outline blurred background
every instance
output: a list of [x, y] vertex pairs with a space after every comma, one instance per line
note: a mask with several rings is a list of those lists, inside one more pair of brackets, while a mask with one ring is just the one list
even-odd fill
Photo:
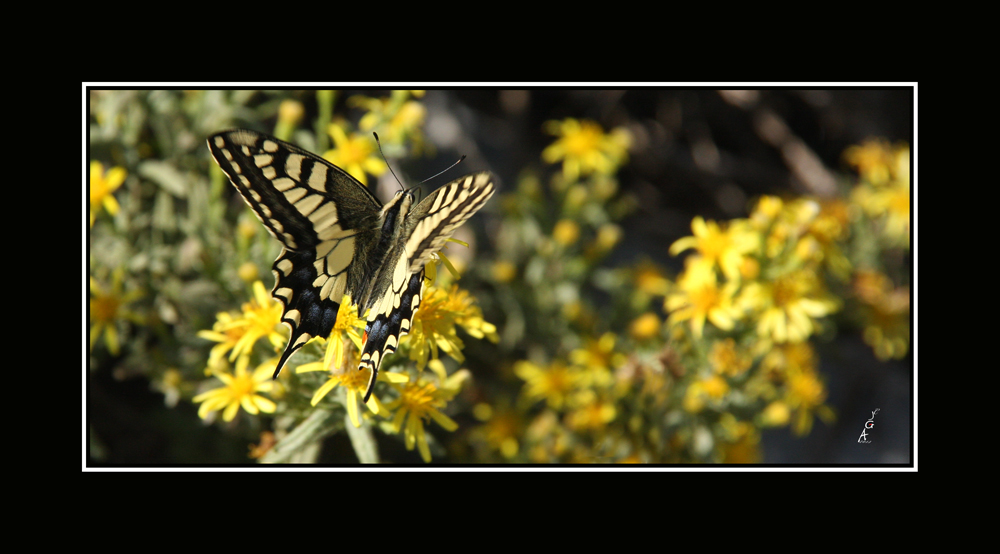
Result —
[[[867, 89], [753, 90], [676, 89], [590, 90], [116, 90], [88, 89], [88, 313], [85, 365], [88, 466], [248, 465], [261, 463], [534, 464], [582, 463], [723, 464], [911, 464], [913, 365], [911, 337], [911, 155], [914, 115], [913, 87]], [[400, 188], [386, 164], [409, 188], [467, 156], [458, 166], [420, 186], [425, 194], [472, 171], [493, 171], [499, 188], [486, 207], [459, 230], [436, 269], [412, 332], [381, 369], [396, 380], [379, 382], [372, 408], [361, 405], [350, 366], [357, 367], [349, 333], [314, 342], [297, 353], [275, 383], [269, 377], [288, 333], [273, 298], [270, 267], [280, 249], [211, 158], [206, 137], [230, 128], [251, 128], [298, 145], [350, 171], [385, 202]], [[347, 350], [342, 364], [330, 363], [336, 344]], [[385, 160], [371, 137], [377, 131]]]

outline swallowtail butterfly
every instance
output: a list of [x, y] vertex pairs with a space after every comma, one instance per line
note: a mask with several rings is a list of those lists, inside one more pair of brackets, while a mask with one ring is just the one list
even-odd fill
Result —
[[494, 192], [494, 180], [488, 172], [472, 174], [445, 185], [415, 204], [412, 191], [400, 191], [384, 207], [364, 185], [340, 168], [318, 156], [276, 138], [250, 130], [231, 130], [212, 135], [207, 142], [213, 157], [270, 233], [281, 242], [284, 247], [272, 267], [276, 280], [271, 294], [284, 305], [282, 320], [292, 331], [274, 373], [275, 379], [290, 356], [313, 337], [326, 337], [332, 331], [343, 295], [347, 293], [363, 315], [369, 309], [359, 370], [368, 366], [372, 373], [363, 400], [367, 402], [374, 386], [380, 364], [385, 357], [396, 350], [400, 337], [408, 332], [421, 299], [425, 263], [439, 250], [455, 230], [484, 205]]

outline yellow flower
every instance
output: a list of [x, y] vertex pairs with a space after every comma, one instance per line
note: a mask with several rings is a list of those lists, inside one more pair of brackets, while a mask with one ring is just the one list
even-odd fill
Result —
[[548, 367], [543, 368], [529, 361], [517, 361], [514, 366], [514, 372], [521, 379], [525, 381], [524, 390], [526, 398], [532, 402], [541, 399], [546, 400], [548, 406], [554, 409], [561, 409], [566, 401], [568, 396], [581, 380], [580, 370], [568, 367], [565, 363], [555, 359]]
[[825, 291], [816, 275], [807, 271], [796, 271], [767, 281], [759, 282], [748, 288], [747, 302], [755, 306], [758, 312], [757, 331], [760, 337], [772, 340], [779, 343], [803, 341], [819, 329], [819, 324], [816, 320], [839, 310], [839, 302]]
[[255, 281], [259, 280], [260, 275], [259, 266], [255, 263], [249, 261], [240, 265], [237, 271], [237, 273], [241, 280], [247, 283], [252, 283]]
[[[261, 281], [255, 281], [252, 286], [253, 298], [250, 302], [244, 303], [242, 307], [242, 316], [249, 326], [243, 340], [249, 344], [245, 347], [249, 349], [258, 338], [266, 337], [276, 350], [283, 347], [286, 340], [283, 334], [276, 329], [280, 329], [282, 309], [282, 305], [268, 294]], [[239, 343], [235, 349], [239, 349]]]
[[885, 217], [885, 234], [893, 243], [909, 248], [910, 222], [910, 185], [908, 181], [893, 181], [887, 185], [878, 188], [865, 185], [861, 185], [855, 188], [852, 194], [852, 201], [863, 209], [872, 218]]
[[676, 292], [669, 295], [665, 302], [665, 307], [670, 313], [667, 321], [671, 325], [689, 320], [694, 336], [701, 338], [706, 320], [724, 331], [732, 329], [739, 312], [733, 304], [733, 297], [737, 286], [733, 281], [720, 288], [712, 263], [696, 256], [689, 256], [686, 260], [686, 269], [677, 282]]
[[773, 266], [776, 260], [785, 260], [798, 266], [802, 266], [809, 261], [821, 258], [816, 239], [807, 235], [811, 226], [819, 215], [821, 210], [820, 203], [810, 198], [800, 198], [785, 203], [770, 227], [766, 229], [765, 241], [765, 258], [772, 261]]
[[889, 279], [883, 274], [872, 271], [861, 271], [856, 276], [854, 286], [855, 294], [863, 304], [863, 315], [865, 319], [864, 339], [874, 350], [877, 357], [882, 360], [904, 357], [908, 351], [910, 302], [909, 301], [909, 287], [894, 288]]
[[[317, 389], [311, 400], [311, 405], [315, 406], [337, 385], [345, 386], [347, 397], [346, 408], [353, 424], [360, 428], [360, 422], [357, 405], [366, 392], [371, 372], [369, 368], [359, 369], [359, 354], [363, 345], [360, 331], [366, 326], [366, 320], [358, 317], [357, 308], [348, 295], [344, 295], [341, 300], [336, 321], [326, 342], [324, 360], [299, 365], [296, 369], [296, 374], [315, 371], [330, 371], [330, 378]], [[383, 371], [378, 374], [377, 380], [396, 383], [408, 381], [408, 375]], [[384, 407], [373, 392], [366, 405], [372, 413], [381, 413]]]
[[623, 128], [618, 128], [606, 135], [600, 125], [592, 121], [586, 120], [581, 121], [571, 118], [561, 121], [547, 121], [544, 126], [545, 131], [560, 138], [542, 151], [542, 159], [549, 164], [563, 160], [563, 174], [568, 182], [576, 181], [579, 177], [596, 173], [609, 175], [615, 172], [627, 159], [627, 150], [631, 143], [631, 135]]
[[638, 341], [644, 341], [654, 338], [659, 335], [660, 329], [660, 318], [654, 313], [650, 312], [646, 312], [633, 321], [630, 325], [629, 330], [631, 336]]
[[861, 145], [851, 146], [844, 151], [844, 159], [852, 167], [856, 168], [863, 179], [871, 184], [878, 185], [884, 184], [890, 180], [893, 163], [892, 149], [887, 141], [880, 139], [868, 139]]
[[761, 361], [761, 367], [771, 380], [785, 381], [791, 372], [815, 371], [816, 363], [816, 356], [812, 346], [809, 342], [778, 344], [768, 350]]
[[734, 280], [739, 279], [744, 257], [754, 250], [759, 239], [756, 232], [751, 231], [749, 227], [738, 220], [734, 221], [730, 226], [723, 228], [713, 221], [706, 221], [698, 215], [692, 221], [691, 226], [694, 236], [683, 237], [672, 244], [669, 250], [671, 254], [675, 256], [689, 248], [695, 248], [704, 260], [718, 265], [727, 279]]
[[608, 223], [600, 226], [597, 230], [597, 235], [592, 243], [588, 245], [585, 253], [589, 260], [593, 260], [610, 252], [622, 240], [623, 236], [622, 228], [614, 224]]
[[475, 304], [475, 300], [467, 290], [460, 289], [454, 283], [449, 291], [446, 308], [455, 314], [455, 323], [460, 326], [469, 334], [478, 339], [486, 338], [495, 343], [499, 342], [499, 337], [495, 325], [484, 320], [481, 308]]
[[791, 414], [787, 404], [782, 401], [774, 401], [768, 405], [760, 415], [760, 421], [763, 426], [771, 426], [776, 427], [785, 425], [790, 421]]
[[[349, 348], [350, 355], [343, 355], [342, 365], [330, 365], [329, 361], [332, 357], [328, 354], [323, 361], [313, 362], [302, 364], [296, 368], [296, 373], [301, 373], [317, 371], [329, 371], [329, 379], [315, 391], [310, 402], [312, 406], [316, 406], [324, 397], [338, 385], [343, 386], [346, 392], [346, 409], [354, 427], [360, 427], [360, 415], [358, 411], [358, 405], [366, 393], [371, 372], [370, 368], [359, 369], [360, 348]], [[384, 370], [379, 372], [377, 380], [392, 383], [406, 383], [409, 379], [409, 375]], [[377, 393], [373, 392], [365, 406], [373, 413], [378, 414], [388, 413], [387, 409], [381, 402]]]
[[500, 340], [495, 326], [483, 320], [481, 311], [474, 303], [474, 299], [465, 291], [453, 284], [447, 292], [435, 286], [426, 286], [410, 332], [404, 339], [410, 346], [409, 359], [416, 361], [419, 369], [423, 369], [429, 359], [438, 359], [440, 349], [457, 361], [465, 361], [462, 352], [464, 344], [457, 334], [456, 325], [460, 325], [471, 335], [477, 338], [487, 337], [494, 342]]
[[727, 339], [715, 341], [709, 354], [709, 360], [717, 373], [733, 377], [737, 376], [749, 369], [752, 364], [752, 357], [738, 349], [735, 341], [731, 338], [725, 338]]
[[111, 215], [117, 214], [120, 208], [118, 203], [112, 194], [116, 190], [122, 185], [127, 175], [126, 169], [119, 167], [113, 167], [105, 173], [101, 162], [94, 161], [90, 162], [89, 190], [90, 205], [89, 220], [91, 228], [96, 220], [98, 211], [102, 206]]
[[297, 100], [291, 99], [283, 99], [279, 105], [278, 112], [278, 120], [292, 127], [302, 120], [305, 112], [303, 104]]
[[423, 144], [423, 137], [420, 131], [426, 117], [426, 109], [420, 102], [409, 99], [410, 95], [423, 96], [422, 91], [393, 90], [390, 97], [378, 99], [359, 95], [348, 98], [348, 106], [363, 108], [368, 112], [359, 120], [359, 128], [368, 132], [377, 131], [384, 144], [400, 145], [408, 141], [412, 143], [418, 153]]
[[367, 185], [367, 173], [377, 176], [383, 174], [386, 168], [384, 161], [375, 154], [376, 148], [373, 137], [352, 133], [349, 137], [340, 125], [334, 123], [329, 126], [328, 131], [334, 142], [334, 148], [326, 152], [323, 157], [348, 172], [363, 184]]
[[576, 349], [570, 353], [570, 360], [582, 369], [579, 375], [578, 385], [585, 387], [605, 387], [613, 383], [614, 379], [612, 373], [617, 367], [624, 363], [626, 356], [620, 352], [615, 351], [616, 335], [611, 332], [607, 332], [597, 339], [587, 337], [584, 347]]
[[749, 220], [753, 227], [761, 231], [766, 230], [782, 211], [784, 206], [784, 202], [780, 198], [772, 196], [762, 196], [757, 202]]
[[769, 374], [771, 379], [785, 384], [785, 391], [782, 399], [772, 402], [761, 415], [763, 425], [785, 425], [792, 417], [793, 431], [799, 435], [807, 434], [811, 429], [814, 416], [818, 416], [828, 423], [834, 419], [833, 411], [823, 403], [826, 398], [826, 390], [816, 371], [817, 358], [813, 347], [807, 342], [793, 344], [778, 345], [765, 356], [761, 363], [762, 368]]
[[235, 318], [229, 312], [219, 312], [216, 316], [216, 320], [212, 330], [201, 330], [197, 332], [197, 336], [217, 343], [211, 350], [208, 362], [208, 367], [214, 367], [233, 349], [246, 332], [246, 325], [241, 319]]
[[492, 273], [495, 280], [501, 283], [509, 283], [517, 276], [518, 270], [516, 265], [511, 262], [501, 260], [493, 263], [492, 269]]
[[262, 282], [257, 281], [252, 285], [253, 299], [243, 305], [241, 315], [235, 318], [227, 313], [219, 313], [211, 331], [203, 330], [198, 332], [197, 336], [220, 343], [212, 349], [208, 366], [214, 366], [225, 353], [231, 349], [229, 361], [234, 361], [239, 356], [249, 353], [258, 339], [266, 336], [276, 349], [280, 349], [286, 340], [285, 336], [278, 331], [281, 322], [282, 306], [267, 293]]
[[727, 421], [734, 419], [729, 413], [723, 416], [729, 416], [723, 424], [727, 427], [733, 427], [732, 431], [727, 430], [728, 440], [720, 445], [723, 463], [755, 464], [761, 462], [762, 457], [759, 446], [760, 434], [754, 425], [744, 422]]
[[591, 390], [587, 390], [578, 395], [573, 408], [566, 416], [566, 422], [569, 427], [576, 430], [600, 431], [616, 418], [617, 411], [613, 403], [604, 398], [600, 397]]
[[555, 224], [553, 231], [553, 238], [559, 245], [568, 246], [573, 244], [578, 240], [580, 233], [580, 228], [574, 221], [567, 219], [563, 219]]
[[909, 332], [909, 305], [908, 290], [894, 292], [882, 302], [872, 306], [873, 310], [865, 327], [863, 334], [864, 341], [872, 347], [877, 357], [881, 360], [900, 359], [906, 356], [908, 350]]
[[324, 361], [325, 367], [344, 367], [345, 339], [349, 339], [354, 344], [358, 351], [363, 347], [361, 333], [367, 325], [367, 321], [359, 316], [357, 307], [348, 295], [344, 295], [340, 304], [336, 320], [330, 335], [327, 340], [327, 346]]
[[448, 310], [448, 295], [446, 291], [432, 286], [425, 286], [423, 295], [410, 332], [404, 339], [411, 346], [409, 355], [410, 359], [416, 361], [419, 369], [423, 370], [429, 358], [438, 359], [438, 349], [440, 348], [460, 362], [465, 360], [461, 352], [464, 344], [458, 336], [455, 327], [455, 314]]
[[717, 375], [713, 375], [698, 380], [689, 385], [685, 393], [683, 401], [683, 406], [685, 410], [691, 413], [697, 413], [703, 410], [708, 403], [716, 405], [729, 393], [729, 386], [723, 378]]
[[237, 361], [234, 376], [224, 371], [217, 371], [213, 373], [225, 386], [207, 391], [194, 397], [191, 401], [201, 404], [198, 411], [199, 418], [206, 419], [211, 412], [223, 410], [223, 420], [227, 422], [232, 421], [241, 406], [249, 413], [255, 415], [261, 412], [274, 414], [276, 407], [273, 401], [256, 393], [270, 391], [274, 385], [271, 377], [276, 365], [276, 359], [272, 359], [258, 366], [253, 374], [247, 374], [249, 356], [243, 355]]
[[458, 424], [441, 411], [458, 390], [461, 380], [465, 375], [456, 374], [455, 379], [445, 383], [441, 388], [429, 380], [422, 378], [417, 381], [394, 387], [400, 392], [399, 398], [386, 406], [390, 410], [396, 410], [392, 423], [395, 432], [404, 431], [406, 449], [411, 450], [417, 446], [423, 460], [429, 464], [431, 457], [423, 422], [432, 419], [449, 432], [458, 429]]
[[120, 340], [118, 332], [119, 321], [126, 320], [141, 324], [142, 318], [128, 309], [127, 305], [142, 296], [142, 292], [137, 290], [123, 293], [123, 282], [124, 272], [120, 268], [113, 271], [111, 288], [107, 290], [99, 284], [94, 277], [90, 277], [89, 284], [91, 295], [89, 303], [89, 314], [92, 324], [89, 339], [89, 346], [91, 350], [103, 331], [106, 346], [111, 354], [116, 355], [120, 353]]
[[[831, 272], [845, 282], [849, 277], [851, 269], [851, 263], [842, 252], [840, 245], [847, 237], [849, 233], [850, 217], [848, 204], [841, 199], [820, 201], [820, 213], [809, 223], [805, 236], [801, 239], [797, 249], [800, 257], [815, 260], [823, 263]], [[807, 253], [801, 251], [806, 249]]]
[[852, 146], [845, 151], [845, 160], [859, 171], [863, 182], [852, 191], [852, 201], [860, 206], [872, 217], [885, 216], [885, 234], [896, 243], [904, 247], [909, 248], [910, 210], [910, 175], [909, 171], [910, 153], [909, 146], [905, 144], [890, 146], [885, 140], [871, 139], [860, 146]]
[[633, 279], [635, 288], [647, 295], [652, 296], [666, 296], [670, 288], [670, 282], [664, 275], [661, 269], [646, 257], [638, 262], [634, 269]]
[[505, 459], [511, 459], [516, 456], [519, 450], [519, 438], [523, 433], [524, 425], [518, 412], [507, 407], [496, 409], [485, 403], [480, 403], [473, 407], [473, 414], [481, 421], [486, 422], [473, 431], [472, 435], [487, 443], [490, 447], [499, 451]]
[[168, 368], [155, 380], [151, 384], [151, 389], [158, 391], [164, 395], [164, 404], [168, 407], [174, 408], [180, 399], [182, 393], [190, 388], [188, 383], [184, 379], [183, 373], [179, 370], [175, 368]]
[[279, 105], [278, 110], [278, 119], [275, 126], [274, 135], [278, 138], [284, 140], [290, 140], [295, 128], [304, 116], [305, 110], [302, 103], [293, 99], [283, 99]]
[[826, 390], [814, 371], [794, 371], [789, 376], [787, 385], [788, 389], [785, 399], [790, 408], [796, 411], [793, 430], [797, 435], [805, 435], [810, 432], [815, 414], [820, 416], [824, 421], [829, 422], [833, 420], [833, 413], [831, 409], [823, 404], [826, 397]]

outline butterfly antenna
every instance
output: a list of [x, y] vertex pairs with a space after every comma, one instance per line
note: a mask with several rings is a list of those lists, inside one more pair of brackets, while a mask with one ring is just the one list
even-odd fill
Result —
[[388, 168], [399, 185], [401, 189], [405, 188], [395, 174], [391, 166], [385, 156], [381, 146], [380, 141], [378, 137], [377, 132], [373, 132], [374, 137], [380, 152]]
[[452, 165], [446, 168], [437, 174], [422, 181], [421, 180], [421, 184], [435, 178], [448, 171], [463, 161], [466, 157], [466, 155], [462, 155], [460, 159], [452, 164]]

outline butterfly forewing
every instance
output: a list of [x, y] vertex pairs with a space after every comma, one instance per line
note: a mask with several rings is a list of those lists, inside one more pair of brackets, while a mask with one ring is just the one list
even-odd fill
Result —
[[208, 142], [213, 156], [265, 227], [285, 246], [272, 268], [276, 277], [272, 295], [284, 304], [282, 320], [291, 328], [291, 336], [275, 370], [276, 376], [289, 357], [312, 337], [329, 335], [335, 321], [342, 296], [349, 291], [348, 282], [361, 280], [350, 272], [357, 248], [373, 238], [381, 205], [370, 192], [343, 170], [304, 150], [269, 136], [246, 130], [236, 130], [213, 135]]
[[413, 193], [403, 192], [385, 207], [359, 182], [341, 169], [313, 154], [275, 138], [249, 130], [233, 130], [214, 135], [207, 140], [213, 156], [264, 226], [285, 246], [273, 265], [276, 282], [271, 294], [285, 305], [282, 319], [291, 329], [291, 335], [275, 371], [275, 378], [289, 357], [312, 337], [327, 337], [333, 328], [342, 296], [348, 294], [363, 310], [369, 308], [360, 368], [371, 368], [371, 377], [364, 399], [367, 403], [383, 358], [397, 349], [400, 337], [409, 331], [421, 298], [424, 265], [456, 229], [485, 203], [495, 190], [489, 173], [470, 175], [446, 185], [410, 209]]
[[494, 185], [490, 174], [485, 172], [466, 176], [440, 188], [429, 195], [409, 212], [404, 223], [407, 239], [405, 243], [405, 254], [409, 261], [411, 272], [423, 267], [433, 254], [437, 252], [452, 235], [456, 229], [481, 208], [494, 192]]

